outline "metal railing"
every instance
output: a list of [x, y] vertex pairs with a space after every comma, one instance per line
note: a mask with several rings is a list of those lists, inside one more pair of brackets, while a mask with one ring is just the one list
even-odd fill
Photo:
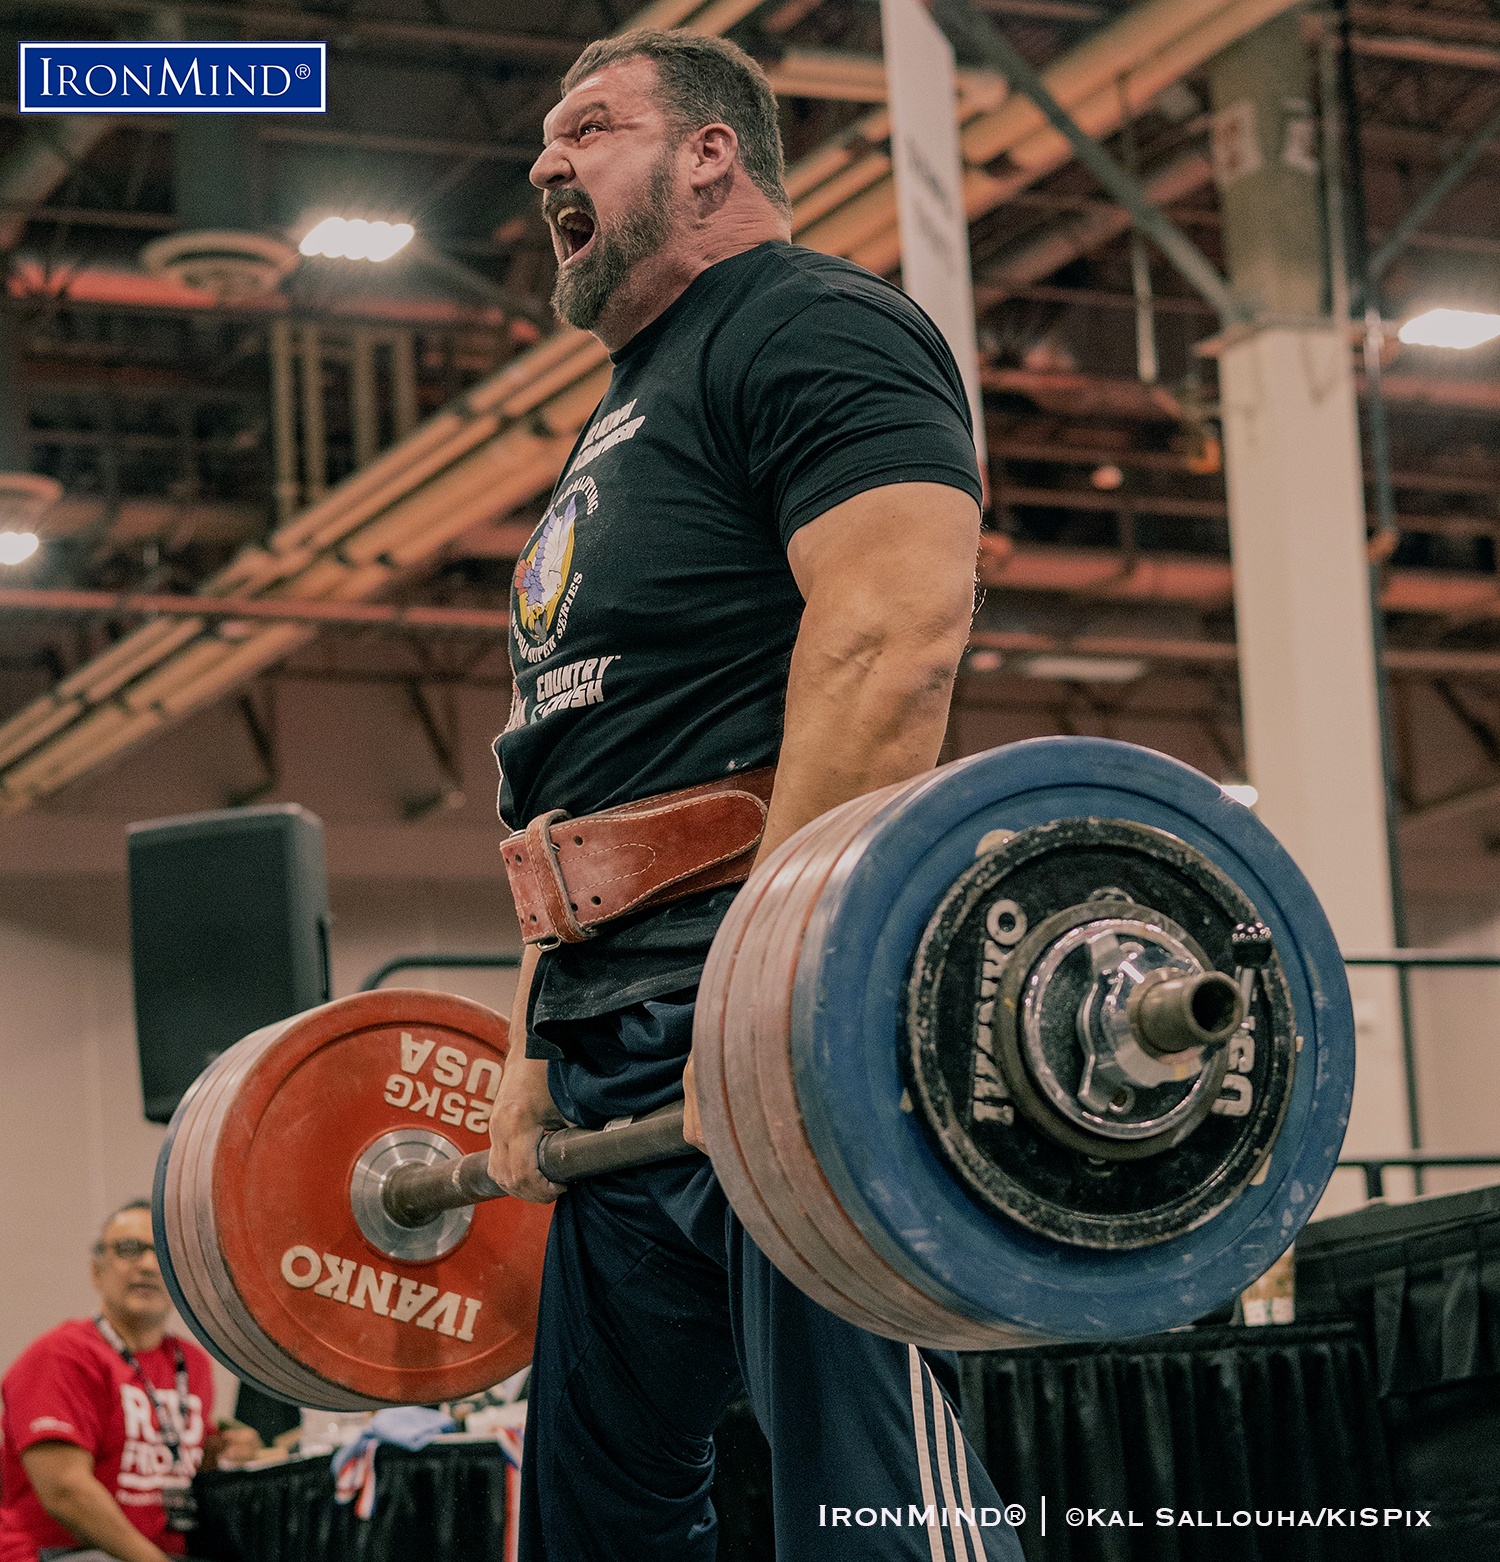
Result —
[[[1384, 1174], [1387, 1167], [1411, 1168], [1416, 1193], [1423, 1193], [1423, 1171], [1436, 1168], [1488, 1166], [1500, 1167], [1500, 1155], [1454, 1155], [1432, 1154], [1421, 1152], [1417, 1107], [1414, 1044], [1407, 1006], [1403, 1003], [1403, 1051], [1405, 1056], [1411, 1111], [1411, 1131], [1415, 1152], [1404, 1156], [1352, 1157], [1338, 1161], [1339, 1168], [1358, 1168], [1364, 1173], [1366, 1198], [1371, 1200], [1385, 1197]], [[1428, 949], [1395, 949], [1344, 954], [1345, 967], [1383, 967], [1396, 969], [1403, 979], [1410, 970], [1500, 969], [1500, 955]]]
[[1403, 1156], [1353, 1157], [1337, 1161], [1338, 1169], [1360, 1169], [1364, 1175], [1366, 1200], [1385, 1198], [1384, 1173], [1388, 1167], [1410, 1168], [1420, 1176], [1422, 1170], [1437, 1168], [1500, 1167], [1500, 1155], [1453, 1155], [1419, 1153]]
[[1421, 949], [1400, 949], [1343, 955], [1343, 963], [1347, 966], [1363, 967], [1382, 966], [1409, 969], [1471, 969], [1500, 968], [1500, 955]]
[[371, 991], [380, 987], [388, 977], [400, 971], [419, 969], [467, 969], [480, 968], [513, 969], [519, 967], [521, 960], [520, 953], [433, 953], [429, 954], [411, 954], [394, 957], [373, 970], [361, 984], [360, 991]]

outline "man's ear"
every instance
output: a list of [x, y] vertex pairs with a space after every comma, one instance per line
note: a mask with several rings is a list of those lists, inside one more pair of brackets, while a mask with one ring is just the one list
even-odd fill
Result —
[[704, 190], [724, 179], [731, 171], [738, 157], [738, 137], [732, 127], [722, 123], [714, 123], [700, 129], [694, 138], [692, 163], [689, 172], [690, 187], [697, 191]]

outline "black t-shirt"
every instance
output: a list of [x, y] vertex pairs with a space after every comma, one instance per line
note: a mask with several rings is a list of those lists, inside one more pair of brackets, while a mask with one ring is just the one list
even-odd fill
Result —
[[[575, 444], [545, 514], [518, 561], [512, 590], [510, 647], [517, 687], [510, 723], [494, 744], [501, 769], [500, 814], [512, 829], [555, 807], [577, 815], [775, 763], [780, 744], [788, 669], [803, 606], [785, 551], [796, 529], [861, 491], [899, 482], [936, 482], [981, 495], [965, 388], [941, 332], [903, 292], [848, 261], [773, 241], [735, 256], [702, 273], [668, 309], [615, 354], [611, 386]], [[533, 1023], [601, 1014], [694, 984], [733, 888], [619, 920], [588, 941], [544, 954], [534, 990]]]

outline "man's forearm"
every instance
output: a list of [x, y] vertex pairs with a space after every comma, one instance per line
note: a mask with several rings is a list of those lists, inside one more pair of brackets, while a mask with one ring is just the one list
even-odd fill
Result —
[[512, 1002], [510, 1020], [510, 1044], [524, 1054], [526, 1020], [530, 990], [541, 953], [536, 945], [523, 945], [521, 960], [517, 973], [517, 980]]
[[503, 1133], [541, 1121], [561, 1123], [547, 1088], [547, 1060], [526, 1057], [526, 1024], [530, 989], [541, 953], [535, 945], [524, 947], [510, 1019], [509, 1046], [499, 1093], [492, 1112]]
[[[966, 635], [967, 619], [951, 631], [913, 638], [875, 634], [854, 640], [846, 624], [805, 616], [789, 675], [785, 724], [773, 795], [758, 855], [760, 862], [805, 824], [844, 801], [924, 772], [935, 763], [945, 733], [955, 671]], [[684, 1078], [685, 1105], [684, 1136], [694, 1146], [707, 1150], [697, 1103], [694, 1064], [690, 1056]]]
[[564, 1122], [548, 1091], [548, 1060], [525, 1056], [529, 991], [540, 956], [535, 946], [528, 946], [523, 954], [512, 1011], [508, 1053], [490, 1123], [491, 1151], [488, 1163], [489, 1175], [509, 1192], [523, 1198], [544, 1201], [556, 1197], [561, 1190], [542, 1176], [536, 1164], [536, 1149], [542, 1130]]
[[48, 1492], [43, 1504], [50, 1516], [71, 1533], [82, 1546], [100, 1549], [123, 1562], [164, 1562], [166, 1554], [133, 1526], [104, 1485], [91, 1474], [73, 1480]]
[[956, 669], [968, 637], [974, 604], [974, 562], [978, 545], [979, 513], [970, 494], [943, 484], [910, 481], [862, 491], [799, 528], [788, 543], [788, 560], [805, 605], [790, 666], [778, 772], [759, 861], [809, 821], [845, 801], [924, 772], [935, 763], [944, 737]]
[[786, 717], [775, 788], [759, 855], [761, 860], [806, 823], [840, 803], [926, 771], [936, 762], [946, 728], [955, 672], [963, 643], [962, 633], [908, 639], [897, 633], [852, 637], [848, 628], [805, 621], [792, 661], [786, 704]]

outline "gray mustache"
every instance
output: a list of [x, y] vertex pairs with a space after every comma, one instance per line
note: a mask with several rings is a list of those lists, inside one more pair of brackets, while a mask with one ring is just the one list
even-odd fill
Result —
[[563, 211], [569, 209], [580, 209], [597, 223], [597, 216], [591, 199], [581, 191], [546, 191], [542, 199], [542, 213], [544, 218], [551, 219]]

